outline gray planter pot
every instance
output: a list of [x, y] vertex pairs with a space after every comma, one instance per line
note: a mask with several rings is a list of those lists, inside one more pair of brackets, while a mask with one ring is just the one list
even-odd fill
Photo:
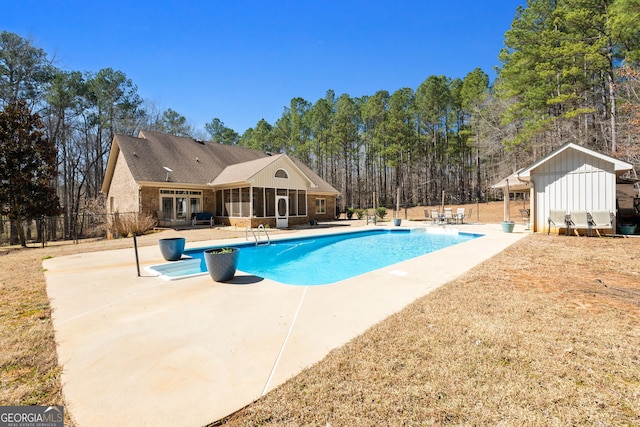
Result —
[[508, 233], [509, 233], [513, 232], [513, 228], [514, 230], [515, 223], [511, 221], [503, 221], [501, 224], [503, 232]]
[[400, 226], [401, 224], [401, 220], [402, 222], [401, 218], [394, 218], [393, 221], [394, 226]]
[[223, 248], [209, 249], [204, 251], [204, 258], [209, 274], [214, 281], [221, 282], [233, 279], [237, 268], [238, 259], [240, 249], [231, 247], [229, 248]]
[[159, 239], [158, 243], [162, 254], [166, 261], [175, 261], [180, 259], [184, 251], [185, 245], [185, 238], [177, 237], [173, 238], [169, 238]]

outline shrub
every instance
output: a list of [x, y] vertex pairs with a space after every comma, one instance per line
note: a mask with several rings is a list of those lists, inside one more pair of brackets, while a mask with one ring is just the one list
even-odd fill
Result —
[[357, 209], [356, 211], [356, 215], [359, 220], [363, 218], [365, 216], [366, 212], [366, 210], [362, 209]]
[[147, 213], [132, 213], [120, 214], [116, 212], [113, 216], [110, 226], [112, 234], [119, 237], [127, 237], [131, 236], [135, 233], [137, 235], [141, 235], [146, 233], [156, 225], [156, 219], [151, 215]]
[[346, 211], [347, 219], [351, 219], [353, 216], [355, 212], [356, 214], [356, 209], [352, 207], [348, 207]]
[[384, 207], [381, 206], [376, 209], [376, 214], [380, 219], [384, 219], [384, 218], [387, 214], [387, 209]]

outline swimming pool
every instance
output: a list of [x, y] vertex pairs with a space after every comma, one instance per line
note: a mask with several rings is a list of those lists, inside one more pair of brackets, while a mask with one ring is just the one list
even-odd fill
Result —
[[[268, 245], [257, 246], [253, 243], [247, 243], [232, 245], [240, 248], [238, 269], [252, 275], [291, 285], [323, 285], [343, 280], [479, 237], [479, 234], [451, 232], [447, 233], [428, 233], [423, 229], [378, 229], [318, 236], [277, 240]], [[182, 260], [146, 268], [166, 280], [171, 280], [207, 274], [202, 252], [207, 248], [187, 249]]]

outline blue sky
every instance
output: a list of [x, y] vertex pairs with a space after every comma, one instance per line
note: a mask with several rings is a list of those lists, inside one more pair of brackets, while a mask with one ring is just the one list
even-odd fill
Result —
[[51, 0], [0, 0], [0, 28], [30, 39], [56, 60], [57, 66], [66, 70], [95, 72], [108, 67], [124, 72], [138, 88], [138, 93], [162, 110], [171, 108], [183, 115], [198, 129], [215, 117], [241, 134], [263, 118], [273, 125], [293, 97], [301, 97], [314, 103], [332, 88], [337, 96], [346, 93], [353, 97], [372, 95], [379, 90], [395, 91], [406, 86], [415, 90], [429, 75], [442, 75], [462, 78], [478, 66], [495, 78], [494, 67], [500, 65], [497, 57], [518, 5], [526, 4], [526, 0], [435, 0], [247, 1], [243, 0], [209, 1], [110, 0], [106, 2]]

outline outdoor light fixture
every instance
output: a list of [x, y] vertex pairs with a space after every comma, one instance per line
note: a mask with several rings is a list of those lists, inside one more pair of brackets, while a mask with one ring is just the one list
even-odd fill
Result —
[[165, 166], [163, 166], [164, 170], [167, 172], [165, 181], [168, 182], [169, 180], [169, 173], [173, 172], [173, 170]]

